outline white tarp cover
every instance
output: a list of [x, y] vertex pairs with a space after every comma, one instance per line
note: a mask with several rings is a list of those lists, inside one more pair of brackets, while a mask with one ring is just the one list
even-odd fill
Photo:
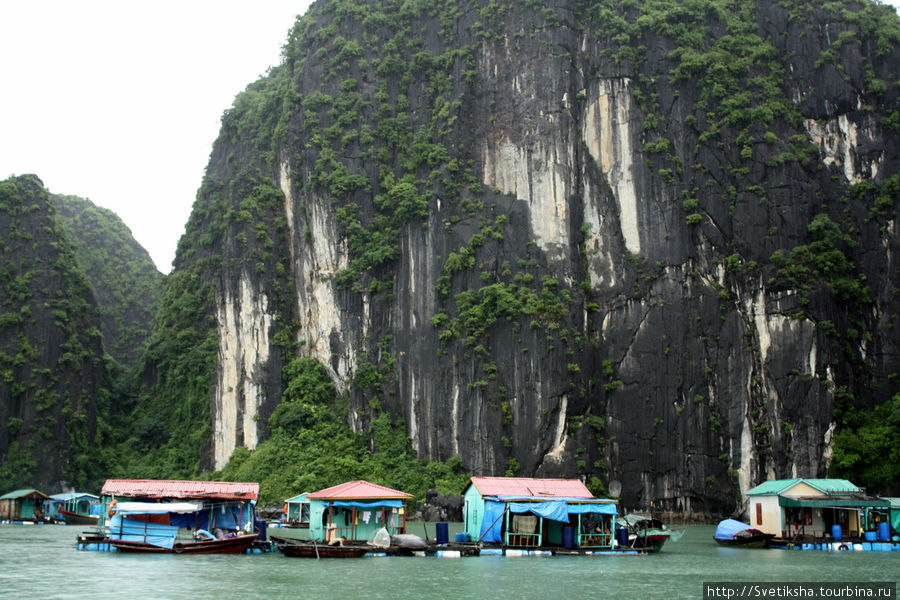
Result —
[[118, 502], [114, 508], [117, 512], [135, 514], [151, 514], [174, 513], [191, 513], [200, 511], [202, 508], [202, 503], [176, 502], [163, 503], [147, 502]]

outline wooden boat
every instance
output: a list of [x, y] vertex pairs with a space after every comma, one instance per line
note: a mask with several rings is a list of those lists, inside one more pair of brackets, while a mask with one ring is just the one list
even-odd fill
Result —
[[747, 524], [733, 519], [725, 519], [718, 524], [714, 537], [715, 541], [721, 545], [734, 546], [738, 546], [748, 548], [764, 548], [768, 547], [770, 541], [774, 536], [763, 532], [754, 528]]
[[358, 558], [375, 549], [369, 546], [357, 544], [347, 545], [327, 545], [313, 541], [297, 540], [289, 540], [273, 537], [277, 548], [286, 556], [306, 558]]
[[626, 528], [628, 533], [628, 547], [646, 552], [659, 552], [668, 540], [677, 541], [683, 536], [685, 528], [669, 529], [660, 519], [643, 515], [629, 514], [617, 518], [617, 525]]
[[211, 539], [196, 541], [185, 541], [177, 540], [171, 548], [155, 545], [146, 542], [111, 539], [108, 542], [120, 552], [140, 553], [209, 554], [244, 554], [257, 538], [259, 534], [255, 534], [243, 535], [218, 539]]
[[59, 509], [58, 513], [67, 525], [99, 525], [99, 515], [82, 514], [64, 509]]

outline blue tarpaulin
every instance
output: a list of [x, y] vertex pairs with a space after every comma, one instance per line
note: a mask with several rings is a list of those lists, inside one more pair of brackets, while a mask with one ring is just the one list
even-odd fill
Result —
[[109, 539], [137, 542], [142, 542], [169, 549], [173, 546], [179, 528], [171, 526], [125, 518], [118, 514], [112, 518], [109, 528]]
[[720, 522], [717, 527], [714, 537], [715, 539], [724, 540], [732, 540], [735, 534], [747, 530], [754, 530], [751, 526], [745, 523], [732, 519], [727, 519]]
[[486, 501], [479, 540], [490, 543], [502, 543], [501, 535], [502, 517], [505, 511], [505, 503], [492, 501]]
[[367, 508], [369, 509], [382, 507], [399, 508], [403, 507], [403, 501], [399, 500], [380, 500], [371, 502], [347, 501], [333, 501], [331, 504], [336, 507], [346, 507]]
[[212, 527], [224, 529], [240, 529], [243, 524], [251, 521], [250, 514], [250, 504], [230, 504], [211, 507]]
[[240, 529], [247, 523], [252, 522], [252, 504], [244, 502], [233, 502], [207, 505], [201, 509], [202, 503], [154, 503], [125, 502], [118, 504], [120, 514], [167, 514], [170, 525], [179, 528], [192, 529], [199, 528], [231, 530]]
[[483, 542], [501, 543], [502, 516], [507, 505], [512, 514], [531, 513], [546, 519], [568, 523], [570, 514], [601, 514], [616, 515], [618, 511], [614, 502], [590, 504], [584, 503], [585, 498], [556, 498], [552, 500], [536, 497], [510, 496], [497, 496], [493, 499], [485, 498], [485, 511], [483, 517], [480, 538]]
[[568, 514], [592, 514], [617, 515], [617, 508], [615, 504], [568, 504]]

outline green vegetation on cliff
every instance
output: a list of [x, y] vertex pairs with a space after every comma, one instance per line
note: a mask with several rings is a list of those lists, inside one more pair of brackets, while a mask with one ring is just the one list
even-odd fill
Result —
[[851, 411], [843, 415], [843, 429], [836, 435], [833, 462], [831, 466], [831, 475], [846, 478], [869, 490], [887, 490], [894, 489], [900, 479], [900, 392], [889, 401], [870, 411], [860, 410]]
[[121, 219], [110, 210], [95, 206], [92, 202], [75, 196], [53, 195], [57, 221], [73, 241], [79, 266], [88, 278], [100, 311], [105, 350], [124, 367], [132, 367], [138, 359], [148, 338], [161, 295], [163, 275], [157, 270], [145, 249], [138, 245]]
[[27, 175], [0, 181], [0, 317], [0, 489], [53, 484], [95, 485], [103, 470], [96, 448], [105, 442], [105, 419], [111, 404], [110, 366], [104, 358], [101, 342], [100, 321], [88, 281], [76, 262], [75, 250], [55, 218], [53, 204], [47, 191], [36, 176]]
[[367, 434], [352, 432], [348, 426], [346, 401], [339, 398], [325, 369], [313, 359], [294, 359], [284, 368], [285, 387], [283, 401], [269, 419], [270, 438], [251, 453], [245, 448], [236, 449], [225, 469], [215, 474], [216, 479], [235, 481], [258, 481], [261, 485], [261, 504], [277, 503], [304, 491], [314, 491], [351, 480], [364, 479], [414, 494], [420, 502], [428, 489], [435, 488], [441, 493], [455, 495], [461, 492], [468, 479], [458, 459], [449, 460], [446, 464], [419, 460], [414, 455], [402, 423], [394, 425], [386, 412], [376, 410], [378, 416], [371, 423]]

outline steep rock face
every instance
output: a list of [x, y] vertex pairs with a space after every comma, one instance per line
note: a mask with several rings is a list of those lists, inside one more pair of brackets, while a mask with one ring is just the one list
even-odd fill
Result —
[[[221, 467], [235, 445], [254, 447], [279, 399], [279, 373], [286, 344], [273, 345], [279, 335], [291, 337], [297, 353], [319, 358], [349, 398], [352, 426], [363, 431], [379, 406], [403, 420], [421, 458], [459, 456], [473, 473], [582, 476], [599, 491], [608, 480], [621, 480], [625, 505], [698, 514], [736, 511], [741, 493], [767, 477], [826, 475], [838, 393], [857, 407], [871, 407], [896, 393], [897, 240], [894, 231], [899, 199], [882, 184], [897, 174], [897, 88], [892, 83], [900, 55], [896, 39], [805, 2], [742, 4], [732, 12], [719, 3], [616, 6], [605, 2], [469, 6], [449, 1], [432, 8], [374, 3], [364, 9], [322, 0], [297, 24], [285, 51], [285, 64], [246, 91], [224, 119], [196, 211], [220, 204], [239, 215], [212, 246], [224, 264], [216, 288], [220, 361], [212, 392], [214, 467]], [[281, 192], [253, 215], [248, 177]], [[861, 11], [894, 32], [898, 23], [869, 4], [851, 6]]]
[[98, 415], [107, 409], [109, 381], [104, 358], [97, 307], [83, 273], [78, 269], [72, 244], [56, 222], [53, 202], [40, 180], [31, 174], [0, 181], [0, 295], [0, 464], [0, 482], [4, 488], [34, 486], [52, 493], [73, 485], [83, 485], [96, 475], [96, 457], [91, 455], [97, 432]]
[[[236, 447], [243, 446], [254, 449], [258, 442], [258, 433], [254, 423], [259, 406], [253, 401], [265, 397], [265, 384], [261, 382], [259, 370], [267, 363], [270, 354], [269, 337], [273, 318], [268, 312], [268, 301], [265, 293], [255, 288], [246, 273], [242, 273], [239, 283], [239, 296], [232, 296], [229, 289], [224, 290], [224, 295], [218, 306], [217, 322], [219, 326], [218, 375], [215, 388], [218, 392], [213, 405], [213, 451], [216, 464], [224, 465]], [[234, 382], [241, 382], [238, 387], [233, 386]], [[232, 432], [235, 437], [227, 437]]]

